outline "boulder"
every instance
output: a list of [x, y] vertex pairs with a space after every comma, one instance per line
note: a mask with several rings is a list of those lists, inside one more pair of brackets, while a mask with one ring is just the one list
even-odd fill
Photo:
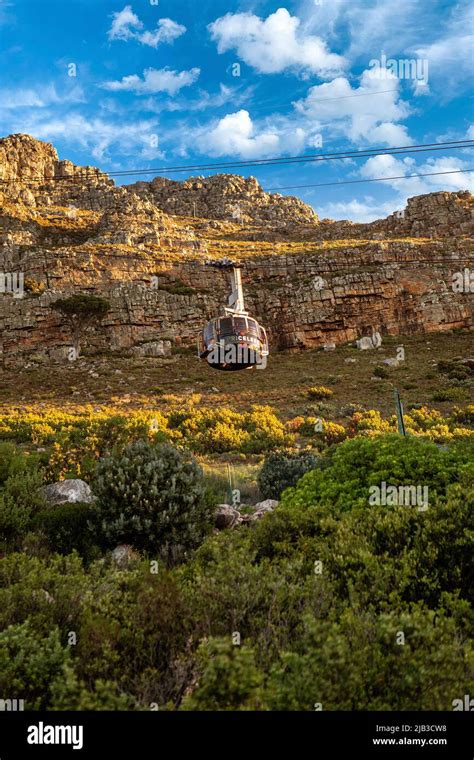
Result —
[[47, 485], [41, 488], [40, 492], [44, 499], [51, 505], [55, 505], [69, 503], [93, 503], [95, 499], [88, 484], [80, 479], [69, 479]]
[[368, 350], [378, 348], [382, 343], [382, 339], [379, 332], [374, 332], [371, 337], [365, 336], [361, 338], [356, 341], [357, 347], [360, 350]]
[[272, 499], [267, 499], [263, 501], [256, 504], [255, 507], [256, 512], [260, 512], [262, 513], [274, 510], [278, 505], [279, 501]]
[[219, 530], [232, 527], [237, 524], [241, 516], [238, 510], [231, 506], [226, 504], [218, 504], [215, 514], [215, 527]]
[[111, 553], [112, 560], [117, 567], [121, 569], [124, 569], [128, 567], [132, 561], [138, 557], [137, 553], [135, 551], [131, 545], [122, 544], [117, 546]]
[[171, 341], [167, 340], [158, 340], [149, 342], [139, 345], [134, 346], [131, 350], [131, 352], [134, 356], [147, 357], [156, 357], [171, 356]]

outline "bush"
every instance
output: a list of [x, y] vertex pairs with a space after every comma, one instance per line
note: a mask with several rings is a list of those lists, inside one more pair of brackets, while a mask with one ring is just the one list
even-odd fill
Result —
[[333, 395], [333, 391], [325, 386], [313, 386], [308, 389], [308, 395], [310, 398], [320, 400], [329, 398]]
[[94, 539], [90, 524], [93, 512], [93, 504], [68, 503], [47, 507], [39, 511], [34, 521], [34, 527], [46, 536], [50, 551], [65, 555], [70, 554], [74, 549], [87, 560], [94, 557], [98, 549], [94, 544]]
[[[280, 661], [275, 664], [270, 675], [266, 697], [269, 710], [314, 710], [317, 702], [326, 710], [391, 710], [451, 710], [453, 698], [468, 692], [469, 672], [473, 662], [471, 645], [462, 642], [455, 620], [442, 609], [436, 612], [414, 604], [411, 609], [390, 611], [376, 616], [370, 611], [347, 609], [337, 621], [322, 620], [308, 616], [306, 620], [306, 633], [297, 651], [282, 653]], [[404, 637], [401, 645], [400, 633]]]
[[462, 388], [454, 386], [450, 386], [435, 392], [432, 397], [432, 400], [436, 402], [456, 402], [463, 401], [466, 397], [466, 391]]
[[11, 464], [16, 452], [15, 446], [13, 444], [6, 442], [0, 442], [0, 487], [4, 484], [8, 477]]
[[300, 480], [296, 488], [286, 493], [283, 500], [289, 507], [299, 505], [303, 507], [322, 506], [332, 515], [358, 507], [369, 509], [370, 486], [379, 486], [382, 481], [394, 486], [416, 485], [423, 486], [428, 485], [430, 502], [435, 495], [444, 496], [448, 485], [458, 480], [460, 472], [469, 463], [469, 449], [455, 449], [455, 454], [441, 449], [431, 442], [410, 436], [405, 438], [394, 433], [374, 438], [357, 438], [346, 441], [337, 447], [328, 468], [313, 470]]
[[212, 514], [209, 505], [204, 498], [202, 472], [194, 460], [168, 444], [153, 445], [144, 441], [138, 441], [127, 446], [121, 454], [102, 459], [97, 468], [94, 487], [98, 500], [92, 513], [99, 541], [105, 546], [111, 547], [119, 543], [130, 543], [135, 547], [159, 556], [169, 564], [173, 564], [184, 559], [189, 552], [200, 544], [211, 527]]
[[0, 535], [5, 542], [10, 545], [18, 544], [21, 538], [27, 533], [33, 517], [44, 503], [43, 499], [39, 493], [39, 489], [43, 483], [43, 476], [36, 458], [32, 456], [17, 455], [11, 458], [8, 469], [8, 476], [5, 481], [3, 491], [0, 495]]
[[373, 376], [374, 376], [378, 378], [385, 379], [389, 377], [389, 373], [387, 369], [385, 367], [381, 366], [376, 366], [373, 371]]
[[212, 639], [202, 643], [197, 653], [197, 657], [200, 673], [198, 685], [194, 692], [184, 700], [182, 709], [187, 710], [211, 711], [220, 709], [229, 710], [255, 710], [261, 708], [260, 690], [263, 683], [263, 675], [256, 666], [253, 649], [245, 645], [234, 646], [230, 638]]
[[279, 499], [283, 491], [288, 487], [295, 486], [299, 479], [307, 472], [314, 469], [318, 466], [318, 460], [313, 454], [305, 452], [297, 453], [281, 452], [277, 452], [270, 455], [266, 458], [258, 476], [258, 484], [261, 495], [264, 499], [270, 498], [275, 499]]
[[21, 624], [13, 625], [0, 632], [0, 692], [3, 699], [24, 699], [26, 710], [40, 710], [47, 705], [52, 687], [63, 678], [68, 657], [68, 650], [62, 647], [57, 627], [44, 635], [37, 633], [27, 621]]

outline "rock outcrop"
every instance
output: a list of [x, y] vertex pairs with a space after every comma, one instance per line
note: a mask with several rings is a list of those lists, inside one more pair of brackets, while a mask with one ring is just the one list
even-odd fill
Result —
[[67, 479], [42, 487], [41, 494], [45, 501], [51, 505], [56, 505], [70, 503], [93, 503], [95, 499], [89, 486], [86, 482], [80, 479]]
[[240, 223], [252, 223], [285, 227], [292, 227], [298, 224], [317, 223], [318, 217], [312, 208], [297, 198], [265, 192], [254, 177], [245, 178], [238, 175], [228, 174], [218, 174], [207, 178], [199, 176], [180, 182], [158, 177], [150, 182], [140, 182], [129, 185], [127, 189], [154, 203], [158, 208], [171, 215], [206, 218], [206, 219], [236, 221]]

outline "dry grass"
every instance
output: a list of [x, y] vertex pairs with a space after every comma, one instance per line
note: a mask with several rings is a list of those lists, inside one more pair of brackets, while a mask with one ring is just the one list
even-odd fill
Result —
[[[433, 396], [442, 388], [454, 385], [437, 370], [437, 361], [472, 355], [472, 332], [454, 332], [386, 338], [382, 347], [376, 351], [360, 352], [350, 345], [342, 346], [333, 352], [313, 351], [272, 353], [265, 371], [218, 372], [196, 358], [191, 351], [181, 350], [169, 359], [92, 356], [52, 367], [36, 365], [21, 371], [0, 371], [0, 407], [5, 408], [42, 403], [70, 409], [85, 403], [114, 405], [118, 408], [166, 408], [172, 400], [184, 401], [196, 393], [201, 394], [200, 404], [211, 406], [220, 404], [240, 410], [249, 408], [254, 403], [272, 405], [284, 418], [321, 412], [327, 419], [342, 420], [347, 403], [380, 410], [385, 415], [393, 412], [393, 388], [397, 387], [406, 406], [416, 403], [427, 403], [446, 414], [456, 405], [472, 401], [472, 387], [466, 382], [458, 386], [463, 399], [456, 403], [447, 401], [433, 402]], [[388, 378], [374, 378], [374, 367], [382, 365], [384, 359], [395, 356], [398, 345], [405, 347], [406, 361], [397, 368], [386, 367]], [[327, 401], [313, 401], [307, 398], [308, 387], [326, 384], [334, 393]]]

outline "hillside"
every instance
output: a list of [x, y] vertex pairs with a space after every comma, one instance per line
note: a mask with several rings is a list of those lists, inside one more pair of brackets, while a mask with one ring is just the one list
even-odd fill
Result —
[[[100, 329], [91, 333], [83, 349], [152, 355], [172, 351], [183, 345], [193, 346], [204, 319], [217, 313], [228, 294], [226, 276], [205, 266], [207, 259], [229, 257], [242, 261], [244, 286], [248, 308], [267, 326], [273, 348], [318, 348], [328, 343], [343, 344], [377, 330], [383, 335], [412, 334], [472, 327], [472, 293], [453, 293], [452, 277], [472, 262], [473, 198], [469, 193], [435, 193], [410, 199], [405, 211], [367, 225], [319, 219], [315, 211], [298, 199], [264, 192], [256, 180], [227, 174], [176, 182], [162, 178], [120, 187], [98, 169], [60, 161], [53, 146], [22, 134], [0, 139], [0, 272], [25, 274], [25, 297], [12, 299], [7, 292], [0, 301], [0, 354], [5, 367], [32, 361], [64, 360], [70, 341], [67, 327], [50, 305], [61, 295], [82, 292], [106, 294], [112, 307]], [[314, 287], [322, 277], [323, 287]]]

